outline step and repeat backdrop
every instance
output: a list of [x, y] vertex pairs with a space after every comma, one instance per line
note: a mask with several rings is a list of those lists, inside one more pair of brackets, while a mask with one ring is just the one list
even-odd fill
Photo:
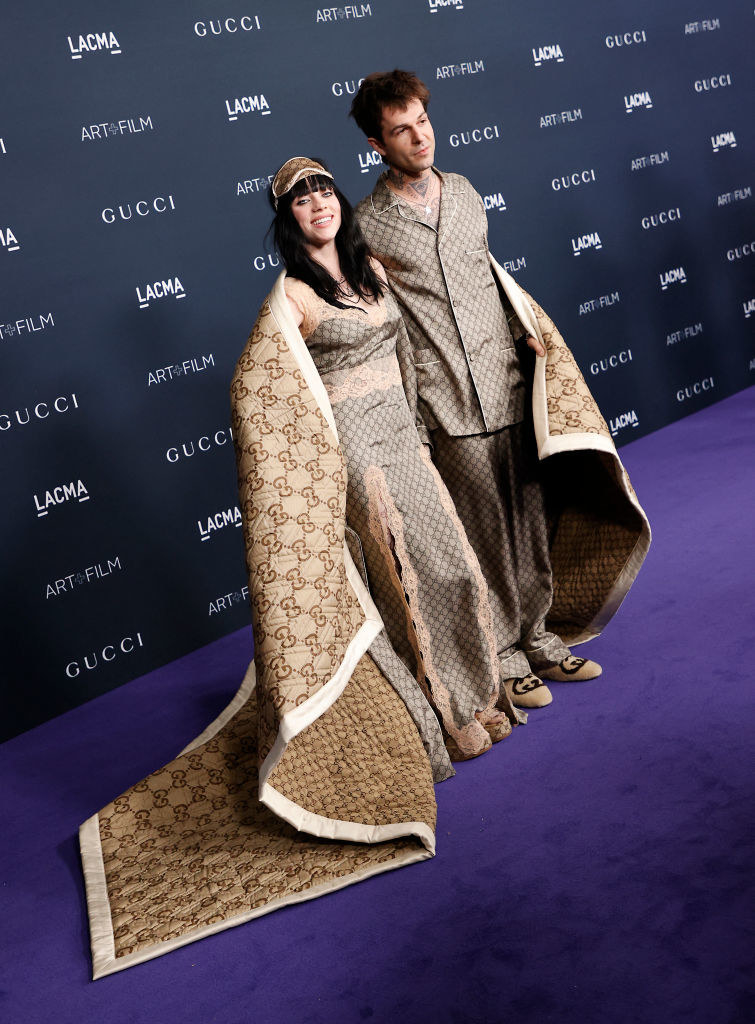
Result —
[[430, 87], [439, 168], [466, 174], [485, 199], [493, 254], [555, 316], [621, 445], [755, 382], [755, 218], [753, 154], [753, 5], [725, 0], [649, 3], [464, 0], [379, 0], [326, 8], [314, 0], [208, 0], [46, 3], [4, 8], [0, 45], [0, 464], [2, 475], [3, 739], [250, 623], [229, 413], [228, 383], [251, 324], [281, 267], [265, 236], [271, 217], [266, 190], [277, 167], [292, 154], [322, 157], [354, 203], [371, 190], [382, 165], [347, 114], [362, 75], [401, 66], [416, 71]]

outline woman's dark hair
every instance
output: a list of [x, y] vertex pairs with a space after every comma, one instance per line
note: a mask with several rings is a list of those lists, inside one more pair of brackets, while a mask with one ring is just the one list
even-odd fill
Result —
[[[301, 180], [279, 198], [275, 218], [271, 227], [276, 247], [289, 274], [309, 285], [322, 299], [339, 308], [355, 308], [339, 300], [339, 285], [326, 269], [309, 256], [302, 233], [292, 211], [293, 202], [302, 196], [314, 192], [332, 190], [339, 201], [341, 212], [341, 226], [335, 239], [341, 270], [349, 287], [365, 301], [375, 301], [383, 295], [385, 286], [370, 265], [370, 252], [350, 204], [331, 179], [323, 175], [312, 175]], [[274, 199], [271, 189], [268, 196], [275, 210]]]

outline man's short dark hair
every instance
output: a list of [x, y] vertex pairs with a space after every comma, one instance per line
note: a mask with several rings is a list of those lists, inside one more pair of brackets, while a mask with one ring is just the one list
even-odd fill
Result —
[[406, 108], [412, 99], [418, 99], [426, 111], [430, 97], [430, 92], [424, 83], [412, 72], [396, 69], [390, 72], [376, 72], [368, 75], [361, 84], [351, 106], [350, 114], [367, 137], [375, 138], [382, 141], [382, 129], [381, 125], [383, 109], [389, 107]]

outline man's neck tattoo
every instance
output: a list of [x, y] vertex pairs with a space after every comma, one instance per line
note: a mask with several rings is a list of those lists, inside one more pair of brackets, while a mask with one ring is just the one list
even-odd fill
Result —
[[410, 183], [410, 187], [420, 196], [424, 198], [426, 196], [431, 183], [431, 178], [429, 174], [427, 177], [415, 183]]
[[404, 172], [397, 168], [391, 167], [389, 171], [389, 179], [399, 188], [404, 188]]

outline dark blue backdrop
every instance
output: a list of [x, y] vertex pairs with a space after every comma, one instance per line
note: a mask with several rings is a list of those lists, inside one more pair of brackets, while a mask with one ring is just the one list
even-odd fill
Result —
[[3, 736], [14, 734], [249, 622], [229, 420], [228, 382], [251, 323], [279, 268], [263, 239], [271, 217], [265, 189], [278, 164], [295, 153], [322, 156], [354, 202], [371, 189], [380, 167], [346, 114], [360, 76], [397, 65], [413, 69], [430, 85], [438, 167], [467, 174], [487, 202], [492, 250], [553, 315], [577, 356], [619, 445], [744, 387], [753, 381], [755, 225], [752, 185], [753, 8], [730, 0], [716, 0], [704, 12], [694, 3], [500, 3], [493, 0], [383, 0], [326, 9], [302, 0], [105, 4], [81, 0], [67, 6], [46, 2], [4, 11], [0, 50], [3, 108], [0, 114], [0, 367], [0, 461], [3, 484]]

